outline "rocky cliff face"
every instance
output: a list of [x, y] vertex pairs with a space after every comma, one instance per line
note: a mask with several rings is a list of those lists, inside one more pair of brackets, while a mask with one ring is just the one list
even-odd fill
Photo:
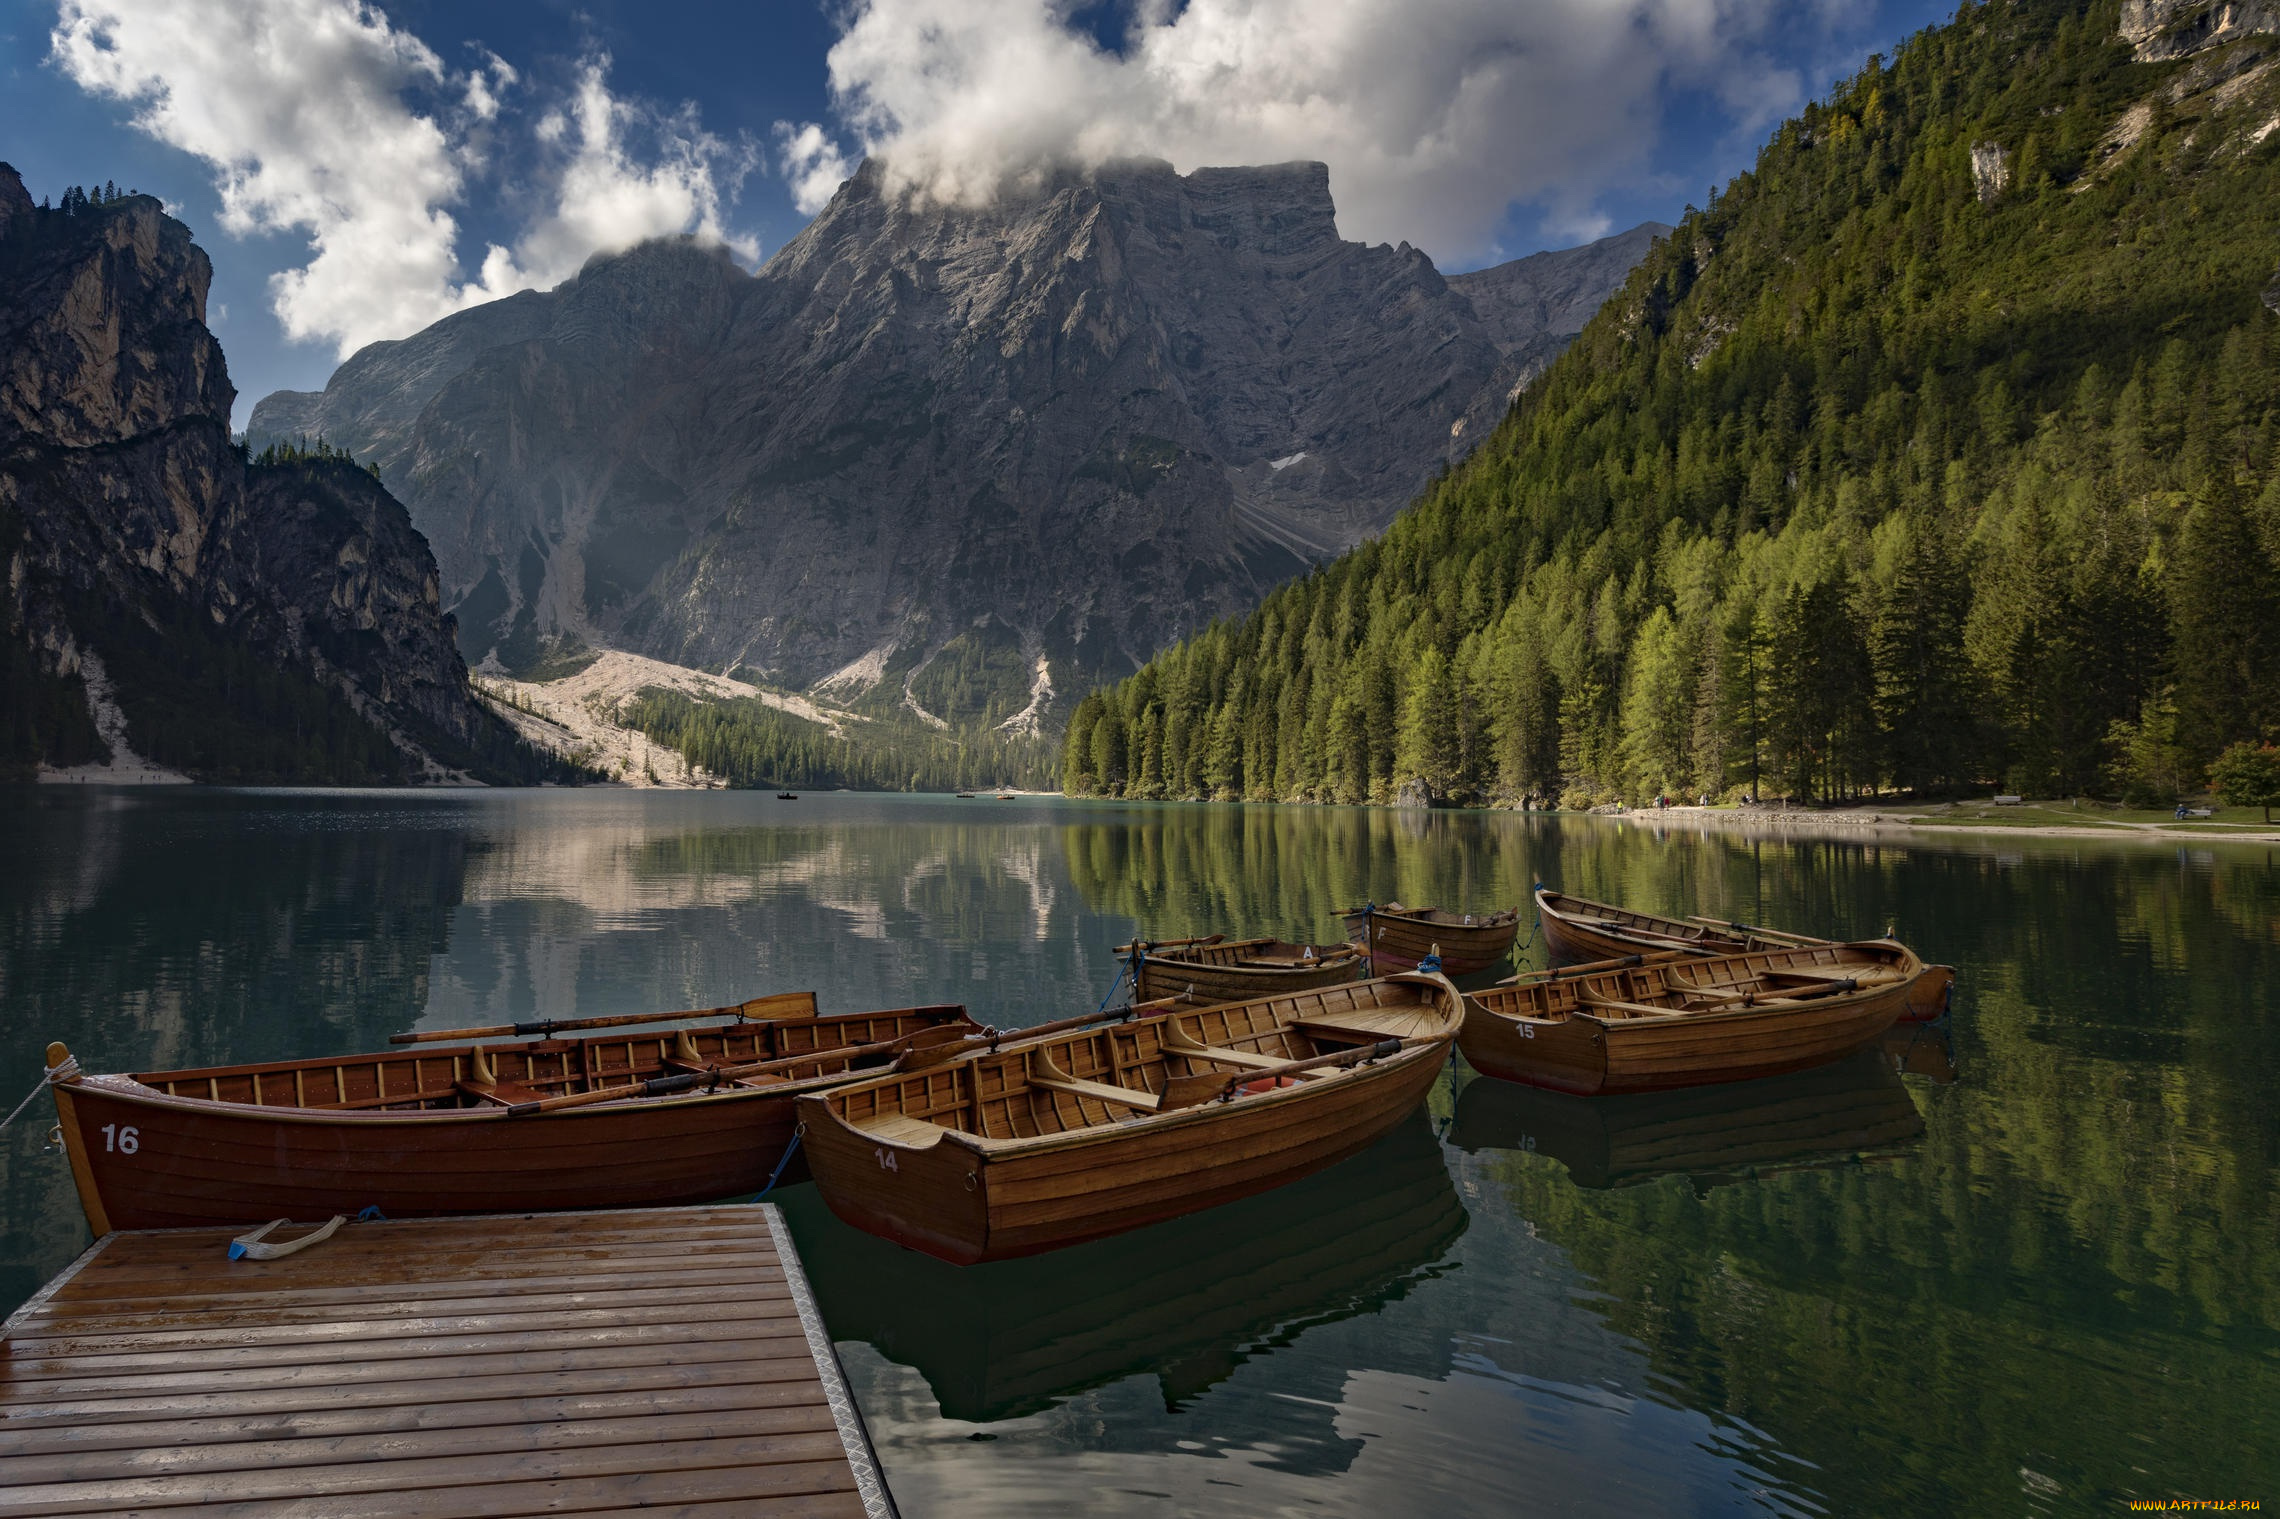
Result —
[[[337, 459], [250, 468], [227, 431], [233, 392], [220, 348], [203, 322], [211, 266], [183, 227], [146, 196], [52, 211], [34, 207], [14, 170], [0, 164], [0, 526], [9, 549], [5, 635], [50, 682], [104, 669], [136, 750], [195, 772], [281, 779], [376, 778], [434, 758], [458, 766], [500, 745], [501, 729], [473, 698], [442, 605], [434, 561], [400, 505], [367, 473]], [[326, 730], [278, 738], [261, 727], [279, 714]]]
[[1011, 672], [1060, 665], [1069, 677], [1120, 669], [1382, 525], [1501, 415], [1513, 386], [1572, 333], [1643, 252], [1650, 231], [1449, 281], [1416, 249], [1361, 246], [1338, 238], [1325, 169], [1314, 164], [1194, 172], [1142, 160], [1067, 178], [1029, 199], [976, 211], [917, 208], [884, 195], [870, 165], [756, 277], [683, 240], [596, 260], [558, 290], [472, 311], [351, 358], [321, 395], [280, 394], [256, 408], [252, 437], [313, 434], [374, 458], [435, 546], [469, 657], [526, 665], [555, 637], [615, 645], [683, 663], [754, 669], [788, 685], [894, 689], [949, 650]]
[[2149, 62], [2189, 57], [2253, 35], [2280, 32], [2280, 4], [2272, 0], [2121, 0], [2118, 31], [2121, 39], [2131, 44], [2138, 61]]
[[1669, 236], [1673, 229], [1665, 224], [1651, 222], [1574, 249], [1543, 252], [1483, 270], [1448, 277], [1449, 288], [1464, 296], [1508, 360], [1531, 378], [1572, 341], [1646, 254], [1655, 240]]

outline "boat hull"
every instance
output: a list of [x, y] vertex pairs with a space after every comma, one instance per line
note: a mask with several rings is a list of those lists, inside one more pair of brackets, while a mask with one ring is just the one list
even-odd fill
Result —
[[[1532, 1015], [1537, 1006], [1522, 988], [1500, 987], [1466, 996], [1466, 1018], [1458, 1042], [1468, 1062], [1485, 1075], [1584, 1096], [1662, 1091], [1775, 1076], [1828, 1064], [1878, 1042], [1901, 1016], [1915, 981], [1930, 973], [1919, 966], [1917, 975], [1891, 983], [1806, 1002], [1637, 1017], [1596, 1017], [1571, 999], [1552, 1016]], [[1623, 996], [1619, 972], [1553, 984], [1560, 998], [1608, 982]], [[1719, 964], [1694, 961], [1695, 969]]]
[[88, 1077], [53, 1089], [93, 1232], [262, 1222], [281, 1217], [310, 1220], [376, 1207], [389, 1217], [690, 1204], [753, 1192], [763, 1185], [792, 1137], [795, 1117], [791, 1095], [750, 1089], [517, 1116], [500, 1109], [334, 1116], [204, 1102], [127, 1089], [121, 1077]]
[[[1678, 946], [1703, 955], [1732, 955], [1784, 948], [1782, 941], [1722, 932], [1701, 924], [1692, 924], [1539, 890], [1535, 893], [1541, 937], [1551, 966], [1588, 964], [1633, 955], [1661, 953]], [[1944, 1016], [1950, 1008], [1954, 975], [1952, 967], [1932, 966], [1913, 988], [1901, 1018], [1926, 1023]], [[1579, 914], [1564, 909], [1570, 904], [1590, 908], [1599, 922], [1579, 921]], [[1800, 938], [1805, 944], [1838, 942]]]
[[1368, 972], [1367, 957], [1357, 956], [1324, 964], [1290, 968], [1234, 965], [1211, 965], [1184, 958], [1149, 956], [1141, 962], [1136, 1000], [1144, 1002], [1173, 998], [1199, 1004], [1246, 1001], [1290, 992], [1310, 990], [1360, 979]]
[[1454, 976], [1474, 974], [1491, 968], [1507, 959], [1518, 932], [1518, 914], [1484, 924], [1446, 923], [1380, 911], [1346, 915], [1349, 942], [1362, 946], [1374, 964], [1373, 975], [1416, 968], [1438, 947], [1442, 972]]
[[1261, 1193], [1336, 1163], [1368, 1147], [1418, 1107], [1442, 1069], [1444, 1044], [1436, 1043], [1369, 1068], [1336, 1103], [1313, 1102], [1302, 1087], [1250, 1099], [1221, 1115], [1207, 1105], [1130, 1138], [1112, 1131], [1074, 1135], [1066, 1146], [1002, 1160], [949, 1141], [922, 1151], [892, 1150], [839, 1126], [810, 1124], [805, 1138], [811, 1165], [832, 1210], [845, 1222], [960, 1266], [1030, 1255], [1105, 1237]]

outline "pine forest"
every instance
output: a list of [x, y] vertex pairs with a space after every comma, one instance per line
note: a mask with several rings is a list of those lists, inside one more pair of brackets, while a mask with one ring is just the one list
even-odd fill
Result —
[[2280, 45], [2254, 36], [2169, 61], [2140, 62], [2119, 35], [2117, 0], [1976, 5], [1875, 59], [1776, 132], [1755, 165], [1682, 221], [1472, 456], [1436, 481], [1389, 531], [1079, 703], [1062, 749], [1062, 784], [1072, 795], [1310, 801], [1606, 802], [1755, 795], [1814, 800], [1979, 787], [2164, 802], [2199, 787], [2227, 747], [2280, 738], [2280, 245]]

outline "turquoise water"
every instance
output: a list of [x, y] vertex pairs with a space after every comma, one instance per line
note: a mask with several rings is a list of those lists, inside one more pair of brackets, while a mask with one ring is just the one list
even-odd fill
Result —
[[[813, 987], [829, 1011], [954, 999], [1006, 1027], [1091, 1009], [1112, 981], [1116, 942], [1203, 930], [1335, 938], [1335, 910], [1369, 897], [1482, 909], [1521, 901], [1534, 878], [1586, 895], [1845, 935], [1894, 929], [1961, 972], [1954, 1030], [1817, 1073], [1718, 1092], [1611, 1104], [1564, 1100], [1453, 1071], [1422, 1113], [1363, 1156], [1277, 1193], [1086, 1248], [961, 1272], [845, 1229], [805, 1186], [781, 1194], [895, 1491], [908, 1515], [1095, 1514], [2061, 1514], [2122, 1511], [2129, 1497], [2280, 1498], [2280, 874], [2271, 851], [2017, 837], [1776, 842], [1593, 818], [740, 793], [339, 793], [41, 789], [0, 791], [0, 1066], [12, 1105], [59, 1036], [95, 1071], [371, 1049], [402, 1028], [642, 1010]], [[0, 1303], [20, 1302], [86, 1240], [43, 1100], [0, 1137]]]

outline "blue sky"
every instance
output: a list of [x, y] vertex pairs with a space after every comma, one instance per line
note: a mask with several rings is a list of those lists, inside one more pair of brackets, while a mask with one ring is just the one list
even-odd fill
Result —
[[911, 193], [968, 201], [1010, 192], [1039, 162], [1152, 152], [1181, 166], [1318, 157], [1329, 163], [1346, 236], [1418, 244], [1453, 272], [1675, 214], [1750, 161], [1771, 126], [1871, 52], [1949, 14], [1952, 4], [1891, 0], [1131, 0], [1075, 8], [1046, 0], [759, 0], [752, 4], [443, 0], [0, 0], [0, 151], [37, 197], [105, 178], [161, 196], [190, 226], [216, 265], [211, 314], [240, 392], [237, 422], [272, 388], [319, 388], [343, 354], [376, 337], [400, 336], [461, 305], [567, 276], [589, 253], [669, 230], [722, 237], [750, 264], [782, 247], [866, 147], [880, 149]]

